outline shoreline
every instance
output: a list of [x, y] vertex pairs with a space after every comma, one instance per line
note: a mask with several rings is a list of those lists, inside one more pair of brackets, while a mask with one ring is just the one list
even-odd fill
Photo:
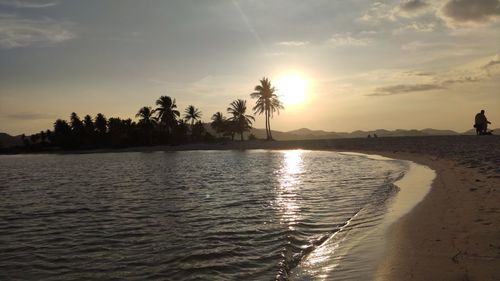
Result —
[[500, 276], [500, 269], [498, 265], [500, 261], [500, 208], [498, 208], [500, 183], [498, 179], [461, 166], [454, 161], [434, 157], [427, 155], [418, 155], [407, 153], [375, 152], [383, 156], [411, 161], [429, 167], [436, 172], [436, 177], [428, 195], [407, 214], [391, 225], [386, 237], [390, 240], [385, 258], [381, 262], [374, 279], [381, 280], [498, 280]]
[[[435, 137], [395, 137], [387, 138], [290, 141], [261, 141], [203, 144], [194, 144], [178, 146], [137, 147], [117, 150], [109, 149], [75, 152], [79, 153], [103, 153], [172, 151], [193, 150], [301, 149], [374, 154], [395, 159], [408, 160], [428, 167], [436, 172], [436, 177], [427, 196], [408, 213], [391, 225], [387, 234], [388, 247], [385, 257], [381, 260], [374, 279], [383, 280], [500, 280], [500, 205], [500, 136], [437, 136]], [[72, 152], [62, 152], [67, 155]]]
[[427, 196], [405, 215], [390, 226], [386, 237], [388, 242], [385, 256], [380, 262], [374, 280], [500, 280], [500, 206], [500, 140], [499, 136], [478, 137], [474, 136], [444, 136], [442, 137], [416, 137], [303, 141], [235, 143], [224, 145], [192, 145], [178, 149], [171, 147], [166, 151], [204, 149], [303, 149], [359, 152], [365, 154], [374, 154], [395, 159], [411, 161], [428, 167], [435, 171], [436, 177]]
[[[351, 152], [342, 152], [330, 151], [336, 153], [379, 161], [395, 161], [400, 162], [406, 167], [403, 175], [391, 183], [397, 191], [384, 200], [380, 220], [375, 226], [351, 229], [346, 226], [352, 223], [357, 224], [367, 215], [371, 217], [373, 211], [361, 210], [345, 225], [346, 229], [341, 229], [323, 243], [302, 261], [303, 265], [292, 271], [291, 280], [303, 280], [316, 279], [312, 276], [324, 276], [326, 280], [373, 280], [380, 275], [381, 261], [387, 260], [389, 240], [388, 233], [393, 224], [406, 215], [418, 204], [422, 201], [431, 189], [431, 185], [436, 176], [435, 172], [427, 166], [415, 163], [414, 161], [404, 160], [382, 156], [379, 154]], [[371, 208], [375, 207], [378, 205], [372, 205]], [[333, 253], [329, 255], [324, 253]]]

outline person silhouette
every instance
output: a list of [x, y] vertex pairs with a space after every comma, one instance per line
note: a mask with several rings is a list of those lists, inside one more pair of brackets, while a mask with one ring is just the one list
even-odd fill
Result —
[[485, 115], [485, 111], [483, 110], [480, 111], [482, 112], [477, 113], [475, 117], [475, 122], [474, 126], [476, 129], [476, 134], [479, 135], [484, 135], [488, 133], [487, 129], [487, 125], [492, 123], [488, 121]]

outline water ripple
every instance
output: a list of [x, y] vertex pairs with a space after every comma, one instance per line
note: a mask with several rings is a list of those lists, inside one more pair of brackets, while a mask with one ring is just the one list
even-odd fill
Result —
[[377, 225], [383, 214], [383, 203], [394, 191], [392, 183], [405, 168], [398, 161], [380, 161], [329, 152], [295, 151], [258, 151], [210, 151], [66, 155], [34, 155], [0, 156], [0, 253], [0, 279], [82, 280], [87, 279], [112, 280], [286, 280], [291, 271], [306, 257], [347, 229], [363, 229]]

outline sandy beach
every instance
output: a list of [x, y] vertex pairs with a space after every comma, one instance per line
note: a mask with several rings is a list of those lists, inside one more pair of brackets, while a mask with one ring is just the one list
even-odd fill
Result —
[[191, 150], [300, 149], [327, 150], [376, 154], [391, 158], [407, 160], [430, 167], [437, 173], [430, 192], [412, 211], [392, 225], [387, 236], [389, 243], [386, 256], [380, 263], [375, 280], [500, 280], [500, 175], [500, 136], [436, 136], [434, 137], [408, 137], [291, 141], [254, 141], [133, 148], [118, 150], [97, 150], [92, 152], [139, 151], [145, 152]]
[[301, 141], [273, 141], [232, 142], [221, 144], [198, 144], [179, 146], [129, 149], [125, 151], [190, 150], [247, 149], [311, 149], [360, 152], [413, 161], [427, 166], [436, 171], [437, 176], [429, 193], [410, 213], [399, 220], [390, 229], [388, 235], [389, 245], [386, 257], [381, 263], [376, 276], [376, 280], [500, 280], [500, 185], [500, 136], [441, 136], [439, 137], [411, 137]]

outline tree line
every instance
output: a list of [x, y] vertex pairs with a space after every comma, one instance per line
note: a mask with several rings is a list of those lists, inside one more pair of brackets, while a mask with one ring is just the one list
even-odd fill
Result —
[[[71, 113], [69, 120], [57, 119], [54, 123], [52, 130], [48, 129], [29, 136], [21, 135], [25, 147], [31, 150], [58, 149], [88, 149], [112, 147], [118, 148], [123, 147], [174, 144], [181, 144], [193, 142], [210, 142], [216, 140], [234, 140], [236, 136], [243, 142], [245, 132], [249, 131], [252, 127], [255, 117], [247, 112], [246, 100], [238, 99], [231, 102], [227, 108], [228, 118], [221, 112], [217, 112], [212, 115], [210, 125], [215, 132], [215, 136], [206, 131], [205, 127], [201, 120], [202, 113], [197, 107], [190, 105], [185, 109], [182, 116], [177, 107], [176, 100], [168, 96], [160, 96], [155, 103], [156, 107], [146, 106], [140, 108], [135, 116], [138, 121], [116, 117], [106, 118], [104, 114], [99, 113], [95, 116], [86, 115], [82, 118], [75, 112]], [[264, 77], [249, 96], [257, 100], [253, 110], [254, 114], [265, 116], [266, 140], [274, 140], [271, 133], [270, 120], [274, 114], [285, 108], [276, 94], [276, 90], [269, 79]], [[249, 139], [256, 138], [250, 134]]]

